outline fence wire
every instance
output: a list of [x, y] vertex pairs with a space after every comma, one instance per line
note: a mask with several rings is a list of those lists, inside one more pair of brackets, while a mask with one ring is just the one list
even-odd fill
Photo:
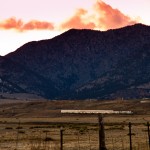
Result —
[[[0, 131], [0, 150], [61, 150], [60, 129], [63, 130], [62, 149], [63, 150], [99, 150], [99, 140], [98, 129], [99, 131], [98, 125], [76, 126], [72, 125], [71, 127], [64, 127], [63, 129], [59, 128], [42, 126], [36, 127], [29, 127], [24, 125], [20, 125], [18, 129], [17, 125], [16, 127], [10, 127], [14, 125], [9, 124], [11, 125], [7, 126], [9, 127], [1, 126]], [[106, 124], [105, 127], [105, 141], [107, 149], [108, 150], [131, 150], [130, 148], [130, 144], [129, 125], [127, 124]], [[148, 127], [146, 123], [144, 124], [136, 124], [132, 123], [131, 126], [132, 149], [133, 150], [150, 150], [149, 143], [148, 131]]]

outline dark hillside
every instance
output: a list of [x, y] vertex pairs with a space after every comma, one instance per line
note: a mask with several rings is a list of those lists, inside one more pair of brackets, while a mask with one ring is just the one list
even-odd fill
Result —
[[[34, 93], [51, 98], [69, 99], [70, 98], [74, 99], [99, 98], [105, 98], [109, 99], [118, 97], [133, 98], [139, 98], [150, 97], [150, 60], [149, 62], [150, 54], [150, 27], [140, 24], [126, 27], [120, 29], [104, 31], [106, 32], [87, 30], [80, 30], [72, 29], [50, 40], [44, 40], [37, 42], [30, 42], [24, 45], [12, 53], [8, 54], [5, 58], [6, 59], [13, 62], [11, 65], [15, 63], [14, 67], [9, 65], [4, 67], [1, 62], [0, 64], [3, 71], [0, 71], [0, 76], [14, 83], [29, 93]], [[21, 68], [21, 73], [16, 69], [20, 66]]]

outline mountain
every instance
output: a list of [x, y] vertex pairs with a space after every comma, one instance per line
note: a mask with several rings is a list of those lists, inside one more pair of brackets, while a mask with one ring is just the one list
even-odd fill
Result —
[[47, 80], [40, 75], [26, 67], [15, 61], [12, 61], [12, 60], [5, 57], [0, 57], [0, 93], [35, 93], [33, 94], [45, 96], [45, 92], [47, 93], [47, 97], [50, 92], [51, 94], [50, 96], [56, 92], [56, 90], [53, 86], [52, 82], [49, 80]]
[[12, 53], [0, 58], [0, 83], [1, 87], [0, 90], [6, 92], [21, 92], [32, 93], [51, 99], [85, 99], [89, 98], [108, 99], [113, 99], [121, 97], [128, 98], [145, 98], [150, 97], [150, 27], [142, 24], [135, 24], [135, 25], [113, 30], [104, 31], [84, 30], [86, 29], [80, 30], [72, 29], [58, 36], [48, 40], [44, 40], [36, 42], [30, 42], [24, 45]]

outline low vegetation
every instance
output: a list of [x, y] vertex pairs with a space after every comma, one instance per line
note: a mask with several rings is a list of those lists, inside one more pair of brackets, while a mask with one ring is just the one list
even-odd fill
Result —
[[[0, 150], [60, 150], [60, 130], [64, 131], [63, 132], [63, 150], [97, 150], [99, 145], [98, 138], [98, 134], [99, 128], [97, 115], [85, 115], [61, 114], [60, 111], [62, 109], [94, 109], [92, 108], [98, 109], [129, 110], [135, 112], [131, 115], [117, 115], [119, 114], [111, 115], [113, 114], [104, 115], [104, 120], [106, 141], [106, 145], [108, 150], [129, 150], [129, 130], [128, 123], [131, 122], [132, 124], [132, 134], [133, 150], [148, 150], [148, 137], [147, 122], [150, 121], [150, 116], [149, 103], [146, 104], [139, 101], [97, 101], [94, 100], [92, 101], [35, 101], [18, 102], [12, 104], [10, 103], [4, 103], [0, 104], [0, 116], [1, 114], [0, 122]], [[1, 112], [2, 108], [6, 113]], [[11, 114], [13, 109], [13, 115]]]

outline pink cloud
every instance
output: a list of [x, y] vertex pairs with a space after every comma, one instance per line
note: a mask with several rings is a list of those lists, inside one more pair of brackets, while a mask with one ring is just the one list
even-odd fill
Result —
[[21, 32], [21, 31], [34, 30], [53, 30], [54, 28], [53, 24], [48, 22], [35, 20], [32, 20], [26, 23], [24, 23], [21, 19], [17, 20], [16, 18], [9, 18], [3, 21], [0, 21], [0, 28], [3, 29], [7, 30], [10, 29], [14, 29]]
[[[107, 4], [102, 1], [97, 1], [93, 6], [93, 12], [83, 9], [78, 9], [73, 16], [66, 20], [62, 23], [58, 24], [59, 28], [62, 30], [66, 30], [71, 28], [82, 29], [98, 29], [103, 30], [119, 28], [128, 25], [134, 24], [139, 21], [138, 20], [134, 20], [128, 16], [122, 13], [120, 10], [112, 8], [111, 6]], [[10, 29], [14, 29], [20, 32], [30, 30], [54, 30], [55, 28], [55, 26], [51, 22], [35, 20], [32, 20], [28, 22], [24, 22], [23, 20], [14, 18], [8, 18], [8, 19], [1, 21], [0, 22], [0, 29], [4, 29], [6, 30]]]
[[101, 1], [95, 4], [94, 9], [98, 17], [96, 20], [97, 26], [100, 28], [107, 29], [111, 29], [118, 28], [128, 25], [135, 24], [136, 22], [137, 21], [133, 20], [128, 16], [124, 14], [120, 11], [117, 9], [112, 8], [111, 6]]
[[103, 30], [119, 28], [125, 26], [133, 24], [134, 24], [138, 21], [132, 19], [128, 16], [124, 14], [120, 11], [117, 9], [112, 8], [111, 6], [107, 4], [102, 1], [98, 2], [96, 2], [93, 7], [93, 14], [91, 14], [86, 10], [82, 9], [78, 9], [76, 13], [71, 17], [63, 23], [60, 26], [61, 29], [68, 29], [72, 28], [83, 29], [103, 29]]
[[72, 28], [81, 29], [93, 29], [95, 28], [95, 24], [92, 22], [85, 23], [84, 21], [86, 21], [81, 17], [84, 17], [87, 13], [87, 11], [83, 9], [78, 9], [74, 16], [73, 16], [68, 20], [61, 24], [60, 28], [63, 29], [68, 29]]

